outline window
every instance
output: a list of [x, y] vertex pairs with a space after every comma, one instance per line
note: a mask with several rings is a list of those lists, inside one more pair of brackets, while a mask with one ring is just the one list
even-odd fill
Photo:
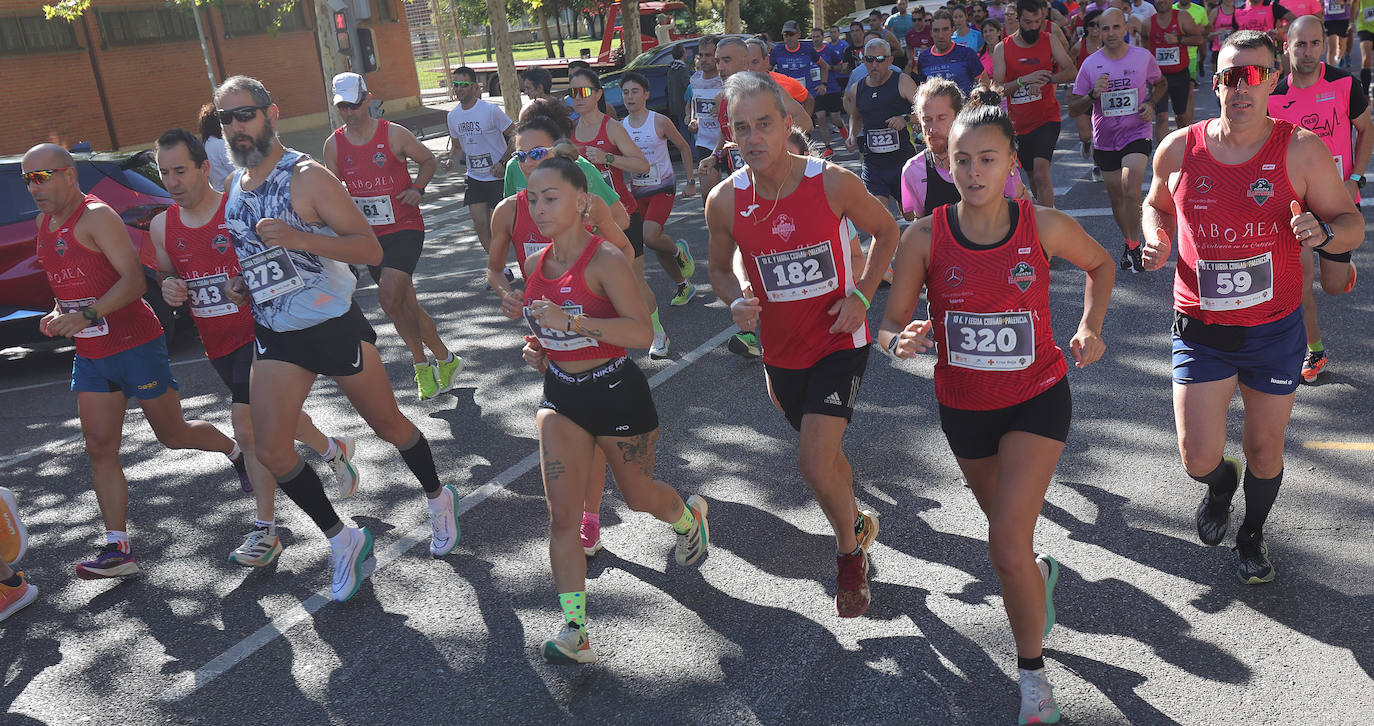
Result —
[[80, 49], [73, 24], [62, 20], [47, 21], [41, 16], [27, 16], [25, 17], [0, 17], [0, 54], [7, 55]]
[[[304, 0], [295, 0], [289, 9], [283, 8], [281, 4], [262, 6], [251, 0], [242, 4], [221, 6], [226, 30], [230, 36], [246, 35], [282, 31], [293, 31], [307, 29]], [[279, 17], [281, 26], [276, 26]]]
[[143, 10], [109, 11], [99, 13], [101, 32], [106, 45], [115, 46], [187, 40], [194, 40], [198, 37], [194, 20], [189, 11], [173, 8], [152, 8]]

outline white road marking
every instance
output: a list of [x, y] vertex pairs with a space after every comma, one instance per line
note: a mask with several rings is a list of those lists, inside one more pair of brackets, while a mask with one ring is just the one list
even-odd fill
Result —
[[[301, 603], [276, 616], [268, 623], [194, 671], [181, 674], [158, 698], [163, 702], [176, 702], [188, 697], [329, 603], [327, 586]], [[537, 449], [460, 500], [460, 514], [465, 513], [538, 466], [539, 454]], [[650, 389], [656, 388], [719, 346], [739, 329], [732, 325], [708, 339], [667, 368], [649, 378]], [[375, 567], [364, 574], [365, 578], [395, 562], [406, 552], [423, 542], [430, 534], [430, 524], [426, 521], [409, 530], [404, 536], [389, 545], [375, 555]]]

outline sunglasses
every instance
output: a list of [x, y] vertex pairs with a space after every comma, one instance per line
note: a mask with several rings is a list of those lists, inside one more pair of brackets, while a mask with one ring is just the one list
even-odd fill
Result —
[[254, 105], [242, 106], [231, 109], [215, 109], [214, 114], [221, 125], [227, 125], [233, 121], [248, 122], [256, 118], [259, 111], [265, 110], [271, 106], [270, 105]]
[[543, 159], [551, 153], [552, 149], [548, 147], [537, 147], [528, 151], [519, 151], [514, 154], [519, 162], [524, 162], [527, 160], [537, 162]]
[[24, 172], [20, 174], [26, 184], [42, 184], [46, 182], [59, 171], [73, 167], [60, 167], [55, 169], [37, 170], [30, 172]]
[[457, 88], [465, 88], [470, 86], [475, 85], [476, 81], [460, 81], [456, 80], [452, 82], [453, 86]]
[[590, 87], [571, 87], [569, 90], [569, 95], [574, 98], [590, 98], [597, 89]]
[[356, 103], [341, 102], [336, 104], [337, 108], [350, 111], [356, 110], [362, 107], [363, 103], [360, 102]]
[[877, 63], [887, 61], [889, 56], [885, 55], [864, 55], [863, 60], [868, 63]]
[[1247, 87], [1254, 87], [1267, 81], [1275, 72], [1273, 68], [1259, 65], [1243, 65], [1222, 69], [1213, 75], [1213, 91], [1217, 90], [1222, 86], [1237, 88], [1243, 80]]

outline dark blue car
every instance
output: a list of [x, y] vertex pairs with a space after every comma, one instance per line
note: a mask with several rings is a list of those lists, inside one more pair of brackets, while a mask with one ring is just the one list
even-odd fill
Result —
[[[672, 60], [672, 49], [681, 46], [684, 50], [684, 59], [690, 74], [694, 69], [698, 38], [690, 38], [676, 41], [654, 48], [639, 55], [622, 69], [603, 75], [601, 79], [607, 105], [614, 108], [617, 116], [623, 117], [626, 113], [620, 88], [620, 80], [624, 73], [634, 71], [646, 77], [650, 84], [650, 97], [647, 108], [662, 113], [667, 113], [667, 82], [669, 65]], [[740, 35], [736, 37], [746, 38], [750, 36]]]

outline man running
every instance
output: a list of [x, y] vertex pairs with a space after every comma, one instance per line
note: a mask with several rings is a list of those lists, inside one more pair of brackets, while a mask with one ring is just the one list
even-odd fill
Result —
[[458, 494], [454, 485], [441, 485], [427, 439], [399, 410], [375, 345], [375, 333], [352, 298], [355, 282], [349, 264], [380, 264], [384, 255], [371, 227], [342, 184], [325, 167], [282, 145], [275, 132], [279, 111], [265, 87], [256, 79], [233, 75], [216, 90], [216, 104], [237, 170], [226, 187], [225, 219], [243, 271], [230, 285], [232, 303], [251, 302], [256, 328], [250, 394], [253, 401], [253, 427], [258, 459], [276, 479], [280, 489], [297, 504], [330, 540], [333, 570], [331, 597], [339, 602], [351, 598], [360, 585], [362, 566], [372, 550], [372, 534], [365, 528], [346, 527], [325, 496], [318, 474], [294, 451], [294, 435], [303, 405], [318, 375], [330, 376], [378, 437], [394, 445], [426, 494], [433, 533], [429, 551], [437, 558], [451, 553], [459, 541]]
[[854, 112], [849, 119], [849, 134], [845, 144], [851, 151], [862, 146], [862, 162], [861, 177], [868, 191], [886, 208], [890, 199], [901, 202], [901, 167], [915, 155], [909, 129], [911, 111], [918, 86], [908, 75], [891, 70], [891, 49], [886, 41], [874, 38], [866, 42], [864, 60], [869, 72], [867, 76], [846, 91], [847, 100]]
[[[1192, 124], [1192, 102], [1193, 78], [1189, 70], [1191, 53], [1198, 53], [1206, 37], [1188, 13], [1174, 10], [1172, 0], [1155, 0], [1156, 13], [1147, 24], [1145, 31], [1147, 47], [1152, 51], [1167, 83], [1168, 106], [1162, 105], [1156, 109], [1154, 136], [1158, 141], [1168, 133], [1168, 110], [1172, 107], [1176, 129], [1182, 129]], [[1198, 49], [1190, 51], [1190, 47]]]
[[[854, 497], [852, 469], [842, 450], [842, 437], [852, 416], [871, 341], [865, 314], [895, 251], [899, 233], [895, 221], [851, 172], [822, 160], [787, 154], [786, 145], [792, 124], [781, 90], [764, 75], [748, 73], [732, 76], [724, 86], [731, 126], [747, 166], [711, 192], [705, 213], [710, 235], [709, 270], [713, 290], [730, 308], [734, 320], [744, 331], [760, 330], [768, 386], [793, 428], [801, 434], [798, 450], [800, 474], [814, 492], [836, 535], [838, 578], [835, 606], [840, 617], [858, 617], [867, 610], [871, 597], [867, 579], [869, 546], [879, 532], [875, 514], [858, 510]], [[851, 268], [850, 253], [857, 239], [846, 232], [852, 219], [874, 237], [861, 275]], [[742, 255], [750, 287], [762, 295], [745, 299], [734, 265], [736, 251]]]
[[1356, 35], [1360, 45], [1360, 60], [1361, 64], [1360, 77], [1361, 87], [1367, 90], [1374, 81], [1374, 0], [1359, 0], [1358, 7], [1355, 11], [1355, 25]]
[[[1159, 270], [1170, 256], [1170, 230], [1178, 230], [1179, 254], [1174, 283], [1173, 388], [1178, 443], [1185, 472], [1208, 487], [1195, 514], [1199, 538], [1210, 547], [1222, 542], [1230, 525], [1232, 496], [1244, 484], [1245, 514], [1236, 536], [1239, 580], [1249, 585], [1272, 581], [1277, 573], [1269, 558], [1262, 530], [1282, 482], [1285, 433], [1292, 410], [1304, 352], [1301, 307], [1301, 255], [1311, 248], [1335, 254], [1348, 252], [1362, 243], [1364, 220], [1333, 168], [1330, 150], [1314, 134], [1267, 115], [1267, 100], [1277, 81], [1278, 47], [1266, 33], [1240, 30], [1230, 35], [1221, 49], [1213, 83], [1223, 115], [1170, 134], [1155, 154], [1153, 182], [1144, 207], [1143, 227], [1152, 231], [1142, 254], [1146, 269]], [[1245, 468], [1225, 455], [1228, 408], [1238, 385], [1243, 400]]]
[[783, 42], [775, 45], [768, 51], [768, 65], [772, 71], [783, 74], [796, 81], [813, 95], [818, 96], [824, 93], [827, 77], [829, 73], [829, 65], [820, 58], [815, 46], [802, 44], [800, 27], [796, 20], [789, 20], [782, 26]]
[[[333, 101], [345, 123], [324, 141], [323, 160], [327, 168], [347, 185], [351, 198], [372, 227], [383, 250], [382, 264], [367, 268], [379, 289], [379, 302], [412, 355], [418, 398], [422, 401], [451, 390], [463, 360], [447, 349], [431, 317], [418, 303], [412, 276], [423, 249], [425, 226], [419, 204], [438, 165], [433, 154], [405, 127], [369, 116], [367, 101], [371, 95], [361, 74], [343, 73], [333, 79]], [[413, 180], [408, 165], [411, 160], [419, 166]], [[490, 227], [485, 247], [490, 247]]]
[[814, 117], [815, 121], [814, 140], [822, 145], [821, 158], [830, 158], [834, 153], [832, 145], [832, 123], [837, 126], [844, 124], [843, 94], [839, 70], [843, 67], [843, 57], [844, 47], [832, 43], [828, 45], [825, 34], [817, 27], [812, 32], [812, 44], [821, 60], [828, 65], [825, 75], [824, 89], [819, 89]]
[[128, 485], [118, 456], [128, 398], [136, 398], [159, 442], [169, 449], [195, 449], [228, 455], [242, 479], [245, 465], [240, 447], [208, 422], [185, 419], [170, 366], [162, 326], [143, 297], [147, 285], [137, 252], [120, 215], [96, 196], [82, 194], [72, 154], [55, 144], [40, 144], [29, 149], [22, 159], [22, 176], [40, 214], [37, 220], [36, 256], [56, 297], [54, 309], [40, 320], [40, 330], [45, 336], [72, 338], [76, 347], [70, 388], [77, 393], [77, 405], [96, 497], [106, 531], [106, 543], [93, 559], [76, 564], [76, 575], [82, 579], [122, 577], [139, 573], [127, 529]]
[[491, 248], [491, 209], [503, 199], [503, 180], [498, 175], [503, 173], [507, 161], [513, 152], [511, 142], [514, 132], [513, 122], [500, 107], [481, 99], [475, 72], [466, 65], [453, 71], [453, 83], [459, 104], [448, 112], [447, 123], [455, 162], [465, 162], [466, 172], [464, 203], [468, 208], [480, 243], [486, 252]]
[[[1268, 115], [1308, 129], [1319, 136], [1331, 152], [1350, 196], [1357, 205], [1374, 144], [1374, 125], [1371, 121], [1366, 89], [1347, 72], [1323, 63], [1323, 24], [1314, 16], [1301, 16], [1288, 27], [1285, 52], [1291, 73], [1280, 80], [1268, 100]], [[1310, 254], [1303, 254], [1303, 315], [1308, 350], [1302, 366], [1302, 379], [1310, 383], [1315, 381], [1328, 362], [1318, 319], [1316, 298], [1313, 292], [1314, 267]], [[1322, 288], [1329, 294], [1342, 294], [1352, 290], [1357, 272], [1349, 252], [1339, 253], [1317, 250]]]
[[914, 73], [916, 61], [920, 53], [932, 47], [934, 43], [931, 29], [928, 24], [926, 14], [923, 9], [918, 8], [911, 13], [912, 26], [905, 34], [904, 40], [907, 50], [907, 64], [905, 69], [906, 73]]
[[1101, 170], [1115, 220], [1124, 238], [1120, 268], [1137, 273], [1144, 270], [1140, 249], [1142, 237], [1140, 221], [1141, 185], [1152, 148], [1152, 127], [1156, 103], [1163, 99], [1168, 87], [1157, 62], [1149, 50], [1125, 44], [1126, 17], [1119, 9], [1111, 8], [1096, 19], [1104, 47], [1084, 60], [1068, 101], [1070, 115], [1078, 116], [1091, 112], [1094, 162]]
[[[699, 68], [689, 79], [691, 101], [688, 111], [688, 128], [694, 134], [693, 163], [698, 164], [715, 149], [720, 133], [720, 126], [716, 113], [717, 100], [723, 86], [723, 82], [716, 61], [716, 49], [718, 38], [711, 34], [698, 39], [697, 59]], [[703, 193], [703, 205], [706, 198]]]
[[[230, 562], [244, 566], [263, 567], [272, 563], [282, 549], [274, 518], [276, 481], [256, 458], [250, 410], [250, 373], [253, 360], [254, 321], [248, 306], [241, 307], [227, 299], [227, 281], [240, 275], [241, 269], [224, 221], [224, 195], [208, 184], [211, 172], [206, 151], [199, 140], [183, 129], [165, 131], [156, 143], [157, 163], [162, 183], [176, 204], [153, 219], [148, 230], [163, 278], [161, 289], [165, 301], [174, 308], [189, 303], [190, 313], [198, 329], [209, 361], [231, 393], [231, 421], [234, 437], [244, 451], [246, 474], [255, 498], [256, 518], [244, 543], [229, 555]], [[336, 473], [340, 497], [351, 497], [358, 487], [360, 478], [350, 459], [356, 445], [351, 437], [327, 438], [304, 411], [300, 412], [294, 437], [326, 458]]]
[[1051, 175], [1051, 162], [1061, 128], [1061, 112], [1054, 85], [1073, 81], [1078, 71], [1065, 47], [1045, 29], [1048, 8], [1044, 0], [1016, 0], [1018, 30], [1004, 39], [993, 51], [993, 82], [1001, 84], [1003, 94], [1008, 99], [1010, 115], [1017, 137], [1016, 147], [1021, 167], [1030, 172], [1032, 193], [1038, 205], [1054, 207], [1054, 190]]
[[914, 68], [917, 84], [923, 83], [928, 77], [942, 77], [953, 81], [964, 95], [968, 97], [976, 83], [985, 83], [988, 77], [978, 53], [966, 47], [953, 42], [953, 19], [948, 10], [935, 11], [931, 23], [932, 46], [918, 53]]

